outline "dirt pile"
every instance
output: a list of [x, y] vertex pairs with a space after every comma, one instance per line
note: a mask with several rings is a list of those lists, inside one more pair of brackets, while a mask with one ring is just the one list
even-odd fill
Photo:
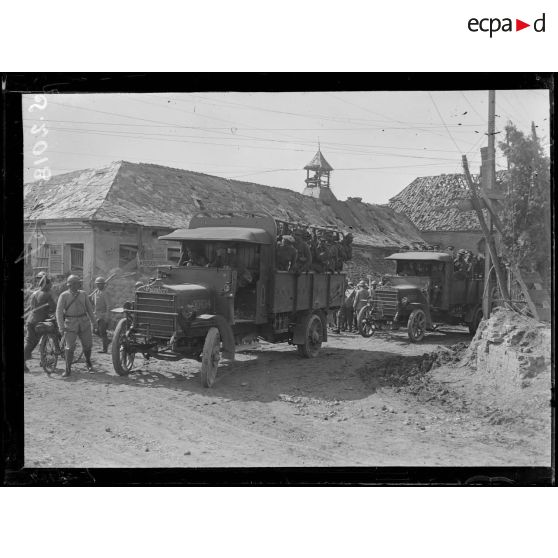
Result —
[[550, 374], [550, 363], [551, 331], [549, 327], [530, 318], [504, 309], [499, 307], [489, 319], [481, 322], [477, 332], [470, 345], [463, 355], [463, 363], [472, 367], [477, 373], [492, 376], [495, 381], [512, 384], [523, 388], [529, 386], [536, 377], [540, 375]]

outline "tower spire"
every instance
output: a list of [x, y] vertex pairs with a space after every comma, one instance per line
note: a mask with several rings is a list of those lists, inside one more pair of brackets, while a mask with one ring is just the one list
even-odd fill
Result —
[[[307, 195], [321, 199], [324, 201], [330, 201], [335, 198], [330, 188], [330, 174], [333, 168], [326, 160], [321, 151], [321, 146], [319, 136], [318, 139], [318, 150], [313, 158], [304, 168], [307, 172], [307, 177], [305, 180], [306, 186], [303, 193]], [[312, 177], [310, 174], [311, 170], [313, 173]]]

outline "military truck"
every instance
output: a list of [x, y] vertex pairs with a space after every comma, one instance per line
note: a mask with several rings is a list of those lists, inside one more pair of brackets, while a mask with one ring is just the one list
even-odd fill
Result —
[[466, 271], [454, 271], [454, 259], [449, 253], [426, 250], [395, 253], [385, 258], [396, 262], [396, 274], [384, 277], [383, 284], [373, 291], [368, 302], [361, 310], [357, 318], [359, 332], [364, 337], [371, 337], [376, 330], [387, 328], [396, 329], [406, 325], [410, 342], [421, 342], [426, 332], [435, 330], [438, 323], [467, 325], [471, 334], [475, 333], [482, 318], [482, 299], [484, 284], [484, 276], [473, 269]]
[[188, 251], [196, 256], [186, 265], [157, 267], [157, 277], [136, 290], [135, 299], [114, 310], [124, 314], [115, 328], [112, 349], [113, 366], [118, 375], [127, 375], [132, 369], [136, 353], [148, 358], [173, 361], [187, 358], [201, 361], [201, 382], [206, 387], [212, 387], [220, 359], [234, 360], [235, 352], [252, 347], [260, 338], [273, 343], [285, 342], [296, 346], [300, 356], [306, 358], [316, 357], [323, 342], [327, 341], [327, 321], [329, 312], [336, 312], [344, 301], [345, 273], [297, 273], [276, 270], [277, 223], [272, 216], [257, 214], [233, 213], [227, 215], [203, 213], [192, 218], [187, 229], [179, 229], [159, 239], [180, 242], [183, 252]]

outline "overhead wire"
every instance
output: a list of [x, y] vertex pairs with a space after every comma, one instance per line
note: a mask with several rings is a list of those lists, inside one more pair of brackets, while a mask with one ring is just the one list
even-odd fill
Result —
[[451, 140], [454, 144], [456, 148], [458, 153], [462, 153], [461, 149], [456, 142], [446, 124], [432, 95], [429, 91], [428, 94], [434, 106], [436, 111], [448, 134]]

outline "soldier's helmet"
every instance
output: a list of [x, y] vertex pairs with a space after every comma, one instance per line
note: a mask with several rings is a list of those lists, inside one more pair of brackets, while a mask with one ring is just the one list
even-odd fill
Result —
[[361, 280], [358, 284], [357, 286], [360, 287], [368, 287], [367, 283], [365, 281]]
[[95, 284], [105, 284], [106, 282], [105, 278], [101, 276], [100, 276], [95, 279]]
[[283, 238], [283, 242], [286, 244], [293, 244], [295, 243], [295, 239], [290, 235], [284, 235]]
[[81, 282], [81, 278], [76, 275], [70, 275], [69, 277], [68, 275], [67, 281], [66, 281], [68, 285], [74, 284], [78, 284], [78, 286]]
[[378, 285], [378, 282], [374, 280], [374, 281], [371, 282], [371, 285], [374, 287]]
[[143, 286], [143, 283], [141, 281], [137, 281], [134, 286], [137, 289]]

